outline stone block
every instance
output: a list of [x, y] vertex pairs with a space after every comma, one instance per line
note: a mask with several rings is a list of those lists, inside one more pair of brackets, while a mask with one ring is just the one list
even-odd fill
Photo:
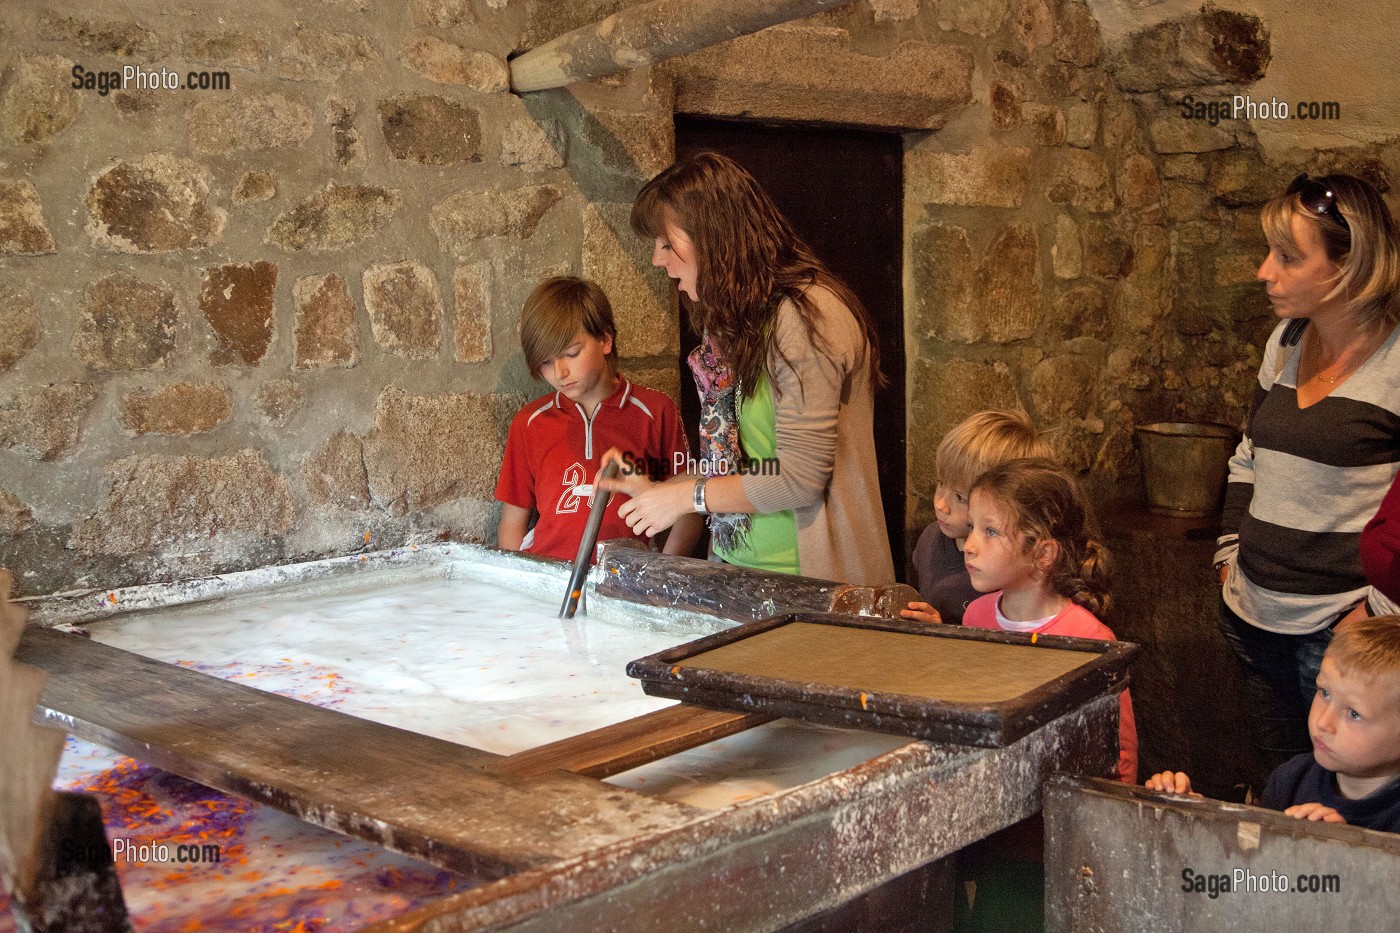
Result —
[[97, 394], [93, 385], [80, 384], [53, 384], [25, 391], [5, 403], [0, 403], [0, 448], [13, 449], [42, 461], [61, 460], [77, 446], [84, 420]]
[[1104, 288], [1098, 285], [1082, 284], [1068, 288], [1055, 298], [1053, 317], [1053, 333], [1056, 339], [1067, 340], [1082, 336], [1105, 339], [1111, 334], [1111, 324], [1108, 314], [1109, 303]]
[[1051, 172], [1046, 196], [1050, 201], [1083, 208], [1096, 214], [1113, 210], [1115, 202], [1107, 164], [1097, 152], [1070, 148], [1053, 153]]
[[243, 450], [229, 456], [209, 459], [193, 457], [133, 456], [111, 462], [105, 469], [111, 485], [101, 506], [74, 530], [69, 544], [85, 555], [114, 555], [179, 554], [195, 548], [276, 537], [290, 530], [296, 518], [296, 508], [286, 479], [273, 471], [261, 451]]
[[394, 158], [426, 165], [448, 165], [480, 161], [481, 126], [479, 113], [474, 109], [436, 95], [398, 97], [380, 101], [378, 107], [382, 132], [390, 153]]
[[0, 488], [0, 534], [9, 537], [16, 536], [33, 526], [33, 514], [29, 507], [20, 499], [5, 489]]
[[1017, 223], [1006, 226], [990, 245], [978, 266], [977, 279], [982, 315], [985, 322], [987, 339], [1000, 343], [1027, 338], [1035, 334], [1043, 312], [1043, 298], [1037, 240], [1034, 228], [1029, 225]]
[[275, 427], [284, 427], [300, 409], [304, 400], [304, 393], [300, 386], [288, 379], [274, 379], [262, 382], [253, 398], [254, 408], [267, 423]]
[[1083, 0], [1067, 0], [1062, 4], [1056, 20], [1055, 53], [1058, 60], [1080, 67], [1085, 67], [1095, 64], [1099, 59], [1102, 49], [1098, 23], [1090, 6]]
[[1065, 140], [1068, 144], [1077, 148], [1090, 148], [1094, 146], [1097, 139], [1100, 120], [1100, 104], [1090, 101], [1076, 101], [1066, 107], [1065, 114], [1066, 129]]
[[277, 186], [275, 178], [268, 171], [254, 170], [244, 173], [231, 195], [231, 202], [237, 205], [260, 202], [269, 200], [277, 195]]
[[544, 216], [563, 196], [561, 189], [551, 185], [539, 185], [506, 190], [461, 191], [436, 204], [430, 211], [430, 224], [443, 251], [461, 258], [472, 256], [475, 241], [490, 237], [528, 238]]
[[31, 296], [0, 288], [0, 374], [11, 369], [38, 344], [41, 334], [40, 324]]
[[715, 115], [800, 120], [907, 129], [937, 129], [972, 100], [973, 57], [969, 48], [905, 40], [878, 57], [855, 52], [845, 30], [792, 28], [766, 30], [693, 52], [663, 66], [676, 77], [677, 111]]
[[158, 111], [162, 105], [162, 101], [155, 91], [144, 89], [127, 91], [125, 90], [116, 92], [113, 97], [118, 113], [125, 116], [148, 114]]
[[175, 349], [175, 332], [179, 317], [171, 290], [162, 286], [142, 281], [124, 273], [114, 273], [94, 283], [85, 290], [73, 343], [75, 353], [88, 366], [105, 371], [146, 370], [164, 368]]
[[471, 265], [458, 266], [454, 271], [453, 283], [455, 322], [454, 339], [454, 359], [463, 363], [488, 361], [492, 355], [490, 263], [478, 263]]
[[319, 450], [306, 460], [302, 471], [309, 501], [316, 506], [331, 506], [348, 509], [364, 509], [370, 505], [370, 495], [361, 439], [353, 434], [342, 431], [331, 436]]
[[1139, 209], [1159, 205], [1162, 195], [1156, 168], [1150, 159], [1143, 155], [1134, 153], [1125, 158], [1119, 168], [1117, 179], [1117, 188], [1120, 201], [1125, 207]]
[[1001, 362], [980, 362], [958, 358], [915, 362], [909, 387], [909, 448], [915, 454], [911, 457], [910, 476], [936, 476], [935, 453], [937, 445], [947, 431], [969, 415], [984, 409], [1017, 409], [1022, 407], [1014, 378], [1008, 366]]
[[355, 321], [355, 303], [343, 278], [337, 274], [301, 276], [294, 284], [293, 293], [296, 310], [294, 367], [300, 369], [353, 366], [359, 360]]
[[201, 248], [220, 242], [227, 214], [209, 203], [210, 186], [207, 171], [196, 162], [164, 154], [152, 154], [135, 163], [120, 161], [97, 176], [86, 198], [90, 219], [86, 232], [100, 245], [124, 253], [149, 253]]
[[1055, 16], [1046, 0], [1024, 0], [1019, 5], [1016, 18], [1013, 24], [1013, 31], [1028, 55], [1050, 45], [1055, 40], [1056, 32]]
[[1008, 148], [974, 147], [969, 153], [948, 153], [919, 148], [907, 150], [905, 160], [906, 197], [912, 202], [987, 207], [1019, 207], [1025, 198], [1030, 166], [1030, 150], [1026, 148]]
[[1292, 177], [1293, 167], [1283, 172], [1266, 164], [1256, 151], [1242, 149], [1229, 149], [1221, 152], [1214, 157], [1209, 173], [1209, 189], [1215, 198], [1230, 207], [1263, 204], [1285, 189]]
[[60, 56], [25, 56], [9, 76], [0, 99], [0, 131], [6, 138], [23, 143], [40, 143], [48, 141], [69, 127], [80, 114], [84, 95], [71, 89], [71, 72], [75, 62]]
[[928, 224], [916, 229], [912, 242], [914, 292], [918, 297], [916, 331], [951, 341], [968, 343], [980, 340], [986, 331], [980, 307], [974, 300], [975, 269], [968, 231], [958, 225]]
[[919, 8], [919, 0], [867, 0], [876, 22], [887, 21], [901, 22], [912, 18], [918, 14]]
[[952, 30], [978, 36], [987, 37], [998, 31], [1005, 22], [1010, 12], [1011, 0], [967, 0], [963, 2], [937, 5], [939, 29]]
[[1023, 115], [1021, 103], [1022, 95], [1017, 89], [1000, 81], [992, 80], [989, 91], [991, 119], [992, 125], [999, 129], [1008, 129], [1020, 123]]
[[431, 269], [416, 261], [403, 261], [395, 264], [372, 266], [363, 273], [363, 291], [375, 341], [382, 347], [402, 356], [417, 359], [433, 358], [440, 348], [443, 306], [437, 281]]
[[375, 424], [362, 443], [372, 503], [399, 515], [466, 496], [490, 499], [503, 452], [497, 408], [491, 396], [464, 393], [413, 397], [392, 384], [382, 392], [377, 402]]
[[1191, 182], [1205, 182], [1208, 172], [1208, 167], [1202, 157], [1193, 153], [1167, 155], [1163, 159], [1162, 176], [1169, 179]]
[[1084, 226], [1085, 269], [1089, 274], [1105, 278], [1121, 278], [1132, 272], [1134, 256], [1132, 243], [1106, 223], [1093, 220]]
[[1150, 121], [1148, 129], [1156, 151], [1163, 154], [1180, 153], [1200, 153], [1232, 148], [1237, 144], [1232, 131], [1222, 126], [1213, 127], [1205, 120], [1183, 118], [1180, 110], [1167, 108], [1160, 111]]
[[185, 436], [211, 431], [232, 417], [232, 401], [229, 391], [225, 386], [213, 383], [203, 384], [182, 383], [163, 387], [155, 390], [131, 392], [122, 398], [120, 420], [124, 429], [134, 435], [155, 434]]
[[332, 151], [336, 164], [342, 168], [357, 168], [363, 166], [367, 158], [364, 142], [354, 124], [358, 111], [358, 103], [350, 99], [332, 97], [326, 102], [325, 117], [331, 129], [332, 141]]
[[579, 161], [581, 153], [590, 153], [590, 161], [607, 170], [622, 177], [622, 183], [631, 191], [670, 165], [674, 158], [674, 124], [670, 113], [646, 115], [593, 107], [571, 140], [575, 161]]
[[255, 365], [264, 357], [274, 336], [274, 297], [278, 271], [276, 264], [264, 261], [247, 264], [234, 263], [205, 268], [199, 300], [200, 309], [218, 339], [218, 346], [211, 355], [211, 361], [219, 365], [232, 364]]
[[57, 243], [45, 224], [42, 207], [38, 191], [32, 183], [26, 180], [15, 182], [0, 182], [0, 255], [39, 255], [57, 252]]
[[470, 0], [410, 0], [409, 11], [414, 22], [438, 28], [447, 29], [461, 24], [475, 22], [475, 17]]
[[681, 381], [679, 369], [675, 367], [634, 369], [623, 364], [628, 376], [634, 384], [653, 389], [667, 395], [679, 407], [680, 401]]
[[270, 58], [271, 43], [270, 33], [232, 30], [189, 30], [184, 33], [182, 46], [186, 60], [193, 64], [207, 64], [256, 70], [266, 65]]
[[1030, 390], [1034, 408], [1044, 422], [1056, 422], [1071, 418], [1085, 418], [1092, 412], [1097, 389], [1099, 366], [1098, 362], [1079, 355], [1059, 354], [1045, 359], [1032, 370], [1030, 378]]
[[1055, 223], [1055, 237], [1051, 249], [1052, 269], [1057, 278], [1070, 280], [1078, 278], [1083, 272], [1083, 249], [1078, 226], [1068, 214], [1058, 214]]
[[69, 17], [46, 11], [39, 18], [39, 36], [45, 40], [61, 42], [81, 47], [84, 51], [98, 55], [126, 58], [141, 58], [150, 62], [166, 51], [166, 44], [157, 34], [134, 20], [115, 20]]
[[279, 77], [297, 81], [333, 82], [342, 78], [347, 72], [360, 73], [370, 66], [382, 62], [382, 57], [371, 41], [362, 36], [352, 33], [323, 31], [299, 26], [290, 41], [283, 46], [279, 66]]
[[1065, 114], [1059, 107], [1031, 102], [1022, 102], [1021, 109], [1024, 120], [1034, 128], [1036, 144], [1049, 148], [1065, 144], [1067, 137], [1067, 128]]
[[501, 137], [502, 162], [507, 165], [518, 166], [528, 171], [536, 171], [563, 167], [566, 161], [568, 140], [562, 133], [547, 131], [531, 119], [521, 118], [510, 121]]
[[509, 91], [509, 68], [503, 59], [483, 50], [466, 48], [432, 36], [410, 42], [403, 50], [401, 59], [406, 66], [423, 77], [437, 83], [464, 86], [487, 94]]
[[311, 136], [314, 128], [312, 113], [308, 107], [281, 94], [238, 94], [225, 99], [210, 97], [197, 101], [188, 112], [187, 127], [191, 145], [199, 154], [220, 155], [243, 151], [257, 151], [299, 146]]
[[[631, 5], [630, 0], [572, 0], [568, 3], [527, 3], [524, 35], [517, 45], [522, 48], [533, 48], [571, 31], [597, 22]], [[442, 2], [450, 4], [453, 0], [415, 0], [424, 3]]]
[[265, 242], [290, 250], [335, 250], [342, 249], [374, 234], [391, 220], [402, 200], [399, 191], [374, 186], [352, 185], [338, 185], [332, 182], [323, 190], [304, 199], [295, 208], [280, 215], [267, 232]]
[[588, 204], [584, 211], [583, 276], [603, 284], [613, 308], [618, 330], [619, 353], [637, 357], [678, 353], [677, 295], [670, 280], [651, 266], [651, 244], [634, 235], [629, 224], [630, 204]]
[[1130, 35], [1115, 58], [1114, 78], [1120, 87], [1133, 92], [1227, 84], [1251, 84], [1264, 76], [1271, 58], [1271, 46], [1268, 29], [1257, 15], [1216, 8], [1208, 4], [1187, 16], [1161, 23]]

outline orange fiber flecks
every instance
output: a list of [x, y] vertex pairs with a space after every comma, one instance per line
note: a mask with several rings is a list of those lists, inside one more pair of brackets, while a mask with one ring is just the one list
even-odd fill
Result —
[[364, 534], [364, 540], [366, 544], [368, 544], [371, 536], [370, 531], [366, 530]]
[[860, 701], [862, 710], [867, 710], [867, 703], [868, 695], [864, 690], [860, 694]]
[[111, 603], [115, 604], [117, 601], [115, 593], [109, 593], [108, 598]]

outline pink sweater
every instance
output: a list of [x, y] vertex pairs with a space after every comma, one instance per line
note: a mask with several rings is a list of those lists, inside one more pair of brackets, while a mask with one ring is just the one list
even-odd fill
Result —
[[[1033, 631], [1039, 634], [1098, 639], [1112, 641], [1116, 640], [1112, 631], [1087, 610], [1072, 602], [1057, 615]], [[1128, 784], [1137, 784], [1137, 735], [1129, 691], [1120, 692], [1120, 754], [1117, 772], [1119, 779]], [[964, 616], [963, 625], [969, 627], [996, 630], [1002, 630], [997, 621], [997, 607], [1001, 592], [983, 595], [969, 605]]]

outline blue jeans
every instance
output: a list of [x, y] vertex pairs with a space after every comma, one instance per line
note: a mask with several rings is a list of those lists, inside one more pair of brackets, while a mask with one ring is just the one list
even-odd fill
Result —
[[1283, 635], [1257, 628], [1240, 617], [1221, 599], [1220, 629], [1241, 664], [1246, 683], [1246, 697], [1255, 726], [1259, 744], [1271, 771], [1292, 757], [1313, 750], [1306, 725], [1323, 655], [1334, 634], [1330, 627], [1308, 635]]

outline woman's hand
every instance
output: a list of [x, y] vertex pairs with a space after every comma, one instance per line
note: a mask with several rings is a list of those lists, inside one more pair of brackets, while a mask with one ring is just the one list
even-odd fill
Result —
[[[620, 473], [615, 479], [598, 481], [598, 487], [632, 497], [619, 506], [618, 514], [636, 534], [651, 537], [671, 527], [683, 516], [694, 513], [693, 498], [694, 477], [686, 475], [674, 477], [662, 483], [654, 483], [642, 471], [627, 475]], [[617, 461], [621, 469], [626, 470], [626, 464], [617, 448], [612, 448], [603, 455], [603, 463]]]
[[[598, 488], [635, 497], [656, 485], [643, 470], [634, 469], [624, 457], [619, 449], [614, 447], [605, 452], [600, 463], [599, 478], [595, 480]], [[609, 462], [616, 462], [619, 469], [618, 475], [611, 479], [601, 479], [601, 472]]]
[[928, 623], [943, 623], [939, 612], [926, 602], [915, 601], [909, 603], [905, 609], [901, 610], [900, 614], [902, 618]]

